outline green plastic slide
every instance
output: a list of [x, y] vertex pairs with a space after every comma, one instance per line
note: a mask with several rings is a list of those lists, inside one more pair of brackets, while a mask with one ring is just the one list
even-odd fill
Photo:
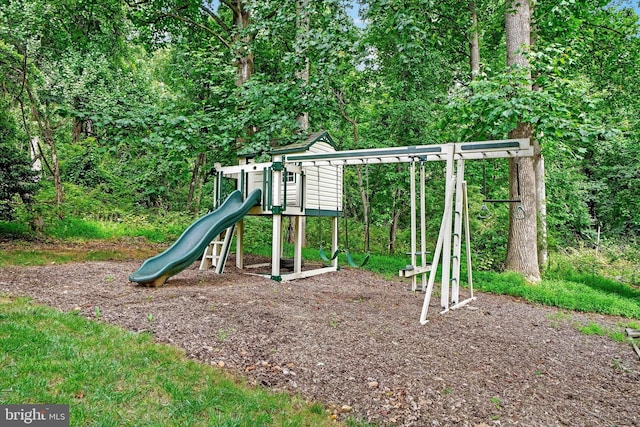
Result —
[[247, 196], [246, 200], [242, 201], [242, 193], [238, 190], [234, 191], [223, 203], [219, 208], [203, 216], [186, 229], [176, 242], [163, 252], [143, 262], [139, 269], [129, 276], [130, 281], [157, 287], [162, 286], [168, 278], [184, 270], [201, 257], [209, 243], [224, 230], [238, 222], [248, 213], [251, 208], [260, 202], [261, 196], [261, 189], [256, 189]]

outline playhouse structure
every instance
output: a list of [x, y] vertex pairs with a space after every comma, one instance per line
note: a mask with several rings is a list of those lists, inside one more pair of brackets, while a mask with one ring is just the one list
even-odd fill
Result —
[[[327, 132], [319, 132], [310, 135], [300, 143], [275, 148], [269, 153], [272, 161], [259, 163], [254, 162], [257, 153], [245, 153], [240, 156], [239, 165], [223, 167], [216, 164], [216, 193], [214, 197], [214, 207], [222, 201], [223, 181], [230, 179], [234, 180], [238, 189], [247, 194], [259, 189], [262, 195], [260, 202], [249, 211], [249, 215], [273, 216], [271, 273], [267, 276], [275, 280], [293, 280], [338, 270], [338, 259], [331, 260], [330, 265], [317, 269], [302, 271], [302, 241], [304, 222], [299, 219], [310, 216], [331, 217], [331, 254], [338, 250], [338, 219], [342, 214], [342, 178], [343, 172], [342, 165], [321, 164], [310, 166], [302, 166], [285, 160], [300, 155], [326, 156], [331, 157], [337, 152], [335, 143]], [[215, 268], [217, 272], [222, 272], [230, 247], [231, 239], [234, 229], [230, 228], [219, 239], [214, 240], [203, 256], [201, 268]], [[294, 245], [293, 267], [291, 273], [281, 274], [283, 243], [283, 221], [285, 217], [297, 217], [295, 235], [297, 240]], [[236, 266], [242, 270], [265, 266], [246, 266], [244, 260], [244, 226], [242, 220], [235, 225], [236, 247]]]
[[[201, 269], [213, 268], [218, 274], [223, 271], [234, 233], [236, 237], [235, 263], [239, 269], [248, 270], [244, 262], [244, 229], [242, 217], [246, 215], [264, 215], [272, 217], [272, 253], [270, 263], [261, 267], [270, 267], [270, 272], [264, 276], [281, 281], [299, 279], [338, 270], [338, 258], [333, 256], [328, 264], [316, 269], [302, 269], [302, 237], [305, 217], [318, 216], [331, 218], [331, 254], [338, 254], [338, 219], [343, 213], [343, 168], [348, 166], [387, 163], [408, 163], [410, 170], [411, 237], [411, 262], [399, 274], [412, 280], [412, 290], [426, 291], [420, 321], [425, 324], [438, 265], [442, 262], [441, 299], [442, 312], [462, 306], [475, 298], [473, 292], [469, 228], [464, 165], [466, 160], [533, 156], [533, 150], [528, 139], [469, 142], [340, 151], [328, 133], [324, 131], [311, 134], [303, 142], [271, 149], [269, 162], [256, 162], [256, 154], [246, 153], [239, 158], [239, 164], [235, 166], [216, 165], [214, 208], [220, 209], [228, 203], [224, 199], [223, 182], [233, 180], [236, 193], [241, 194], [246, 204], [223, 215], [229, 225], [212, 240], [202, 254]], [[426, 187], [425, 164], [431, 161], [444, 162], [446, 182], [443, 192], [444, 204], [441, 225], [433, 258], [427, 261], [426, 233], [425, 202]], [[283, 221], [285, 217], [297, 217], [292, 271], [282, 274], [283, 232]], [[460, 271], [463, 245], [466, 249], [468, 296], [462, 300], [460, 290]]]

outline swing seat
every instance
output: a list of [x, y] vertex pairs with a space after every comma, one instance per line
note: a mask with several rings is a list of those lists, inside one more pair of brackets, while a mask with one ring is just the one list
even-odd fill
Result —
[[345, 250], [345, 256], [349, 265], [354, 268], [361, 268], [365, 266], [368, 262], [370, 258], [370, 254], [368, 252], [366, 255], [364, 259], [361, 264], [358, 265], [353, 259], [351, 256], [350, 252], [347, 250]]
[[332, 261], [338, 256], [341, 251], [340, 249], [336, 250], [334, 254], [329, 258], [323, 248], [322, 247], [319, 251], [319, 254], [321, 258], [323, 261], [328, 263]]

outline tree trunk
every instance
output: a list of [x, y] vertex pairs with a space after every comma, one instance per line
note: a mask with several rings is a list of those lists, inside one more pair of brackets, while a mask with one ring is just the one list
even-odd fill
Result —
[[[186, 207], [188, 211], [192, 210], [193, 206], [193, 202], [194, 196], [199, 179], [201, 166], [206, 162], [206, 153], [198, 153], [198, 154], [195, 160], [190, 183], [189, 188], [188, 194], [186, 202]], [[197, 209], [197, 204], [194, 210], [195, 212]]]
[[59, 163], [57, 155], [56, 145], [52, 135], [49, 119], [48, 116], [45, 120], [45, 141], [50, 148], [53, 170], [54, 185], [56, 193], [56, 202], [59, 207], [63, 203], [64, 197], [63, 189], [61, 181], [61, 175]]
[[[302, 81], [302, 85], [305, 87], [309, 84], [310, 61], [305, 52], [305, 48], [308, 42], [308, 38], [307, 35], [310, 29], [309, 6], [309, 0], [298, 0], [297, 5], [297, 20], [296, 24], [297, 30], [297, 46], [298, 54], [304, 56], [304, 63], [302, 67], [296, 71], [296, 78]], [[296, 119], [298, 121], [301, 132], [307, 132], [309, 127], [309, 113], [305, 111], [299, 113]]]
[[207, 158], [205, 154], [202, 162], [200, 166], [200, 171], [198, 181], [194, 203], [194, 211], [197, 215], [199, 212], [200, 206], [203, 190], [203, 186], [205, 181], [206, 175], [206, 166]]
[[[540, 277], [538, 260], [537, 235], [537, 217], [536, 178], [534, 168], [534, 160], [530, 157], [509, 159], [510, 189], [510, 198], [514, 200], [518, 199], [522, 201], [510, 203], [510, 212], [506, 264], [506, 269], [520, 273], [532, 281], [538, 281]], [[528, 138], [531, 134], [531, 128], [529, 124], [520, 123], [517, 128], [509, 134], [509, 138]]]
[[[363, 215], [365, 223], [364, 234], [365, 246], [367, 253], [370, 249], [370, 197], [368, 193], [368, 188], [365, 188], [361, 167], [359, 164], [356, 169], [357, 170], [358, 184], [360, 194], [363, 208]], [[357, 146], [359, 139], [358, 126], [358, 122], [347, 114], [346, 107], [346, 103], [342, 92], [337, 89], [333, 89], [334, 94], [338, 103], [339, 111], [342, 116], [351, 126], [354, 145]]]
[[59, 207], [62, 204], [64, 199], [64, 194], [61, 179], [60, 169], [55, 142], [50, 122], [49, 116], [45, 114], [44, 120], [42, 117], [38, 108], [35, 97], [29, 87], [26, 87], [26, 91], [30, 101], [32, 115], [36, 122], [41, 136], [45, 143], [48, 145], [51, 152], [51, 163], [50, 170], [53, 176], [54, 186], [56, 193], [56, 202]]
[[[304, 46], [306, 42], [306, 34], [308, 33], [310, 24], [309, 17], [309, 0], [298, 0], [297, 5], [297, 20], [296, 24], [297, 30], [297, 46]], [[293, 244], [296, 240], [297, 221], [303, 221], [301, 229], [303, 234], [302, 238], [303, 246], [306, 246], [306, 236], [305, 217], [299, 216], [291, 217], [287, 231], [287, 241]], [[302, 85], [305, 86], [309, 83], [309, 58], [305, 56], [303, 67], [295, 72], [296, 78], [302, 81]], [[300, 112], [296, 118], [301, 132], [307, 133], [309, 126], [309, 112]], [[299, 49], [297, 54], [304, 55], [304, 49]]]
[[[512, 159], [509, 160], [510, 184], [510, 198], [522, 201], [511, 203], [506, 261], [505, 265], [508, 270], [514, 271], [522, 274], [530, 280], [539, 282], [540, 276], [537, 241], [538, 237], [537, 226], [537, 213], [536, 176], [533, 158]], [[529, 63], [525, 53], [530, 47], [530, 25], [531, 15], [529, 0], [508, 0], [506, 6], [505, 26], [506, 30], [507, 52], [507, 65], [530, 71]], [[516, 129], [509, 133], [509, 138], [532, 138], [532, 126], [527, 123], [519, 123]], [[539, 147], [534, 147], [534, 151], [539, 157]], [[538, 144], [532, 139], [533, 144]]]
[[480, 57], [479, 42], [478, 25], [477, 10], [476, 5], [474, 0], [470, 0], [469, 4], [472, 20], [472, 25], [470, 41], [469, 47], [470, 49], [470, 59], [471, 77], [471, 81], [473, 81], [480, 71]]
[[390, 255], [394, 254], [395, 250], [395, 245], [397, 234], [398, 223], [401, 213], [401, 206], [397, 202], [402, 192], [398, 189], [396, 192], [393, 203], [391, 221], [389, 229], [389, 244], [388, 246]]
[[362, 172], [362, 166], [357, 164], [356, 169], [358, 182], [358, 186], [360, 194], [362, 205], [363, 216], [364, 226], [364, 247], [367, 254], [370, 250], [370, 206], [370, 202], [368, 194], [368, 185], [365, 185]]
[[250, 13], [245, 7], [244, 0], [235, 0], [232, 7], [233, 15], [233, 21], [234, 29], [241, 38], [240, 39], [242, 47], [236, 52], [237, 58], [236, 62], [237, 68], [236, 86], [240, 87], [249, 80], [253, 73], [254, 69], [254, 56], [250, 49], [251, 36], [241, 34], [249, 26], [250, 20]]
[[[538, 141], [534, 141], [535, 152], [534, 155], [534, 165], [536, 181], [536, 187], [538, 234], [538, 261], [540, 270], [544, 270], [547, 264], [548, 258], [548, 243], [547, 220], [546, 197], [545, 164]], [[537, 28], [534, 24], [531, 29], [531, 45], [536, 45]], [[541, 87], [535, 83], [532, 88], [533, 91], [540, 91]], [[531, 13], [533, 16], [533, 3]]]
[[548, 246], [547, 223], [546, 196], [545, 170], [543, 154], [538, 154], [534, 159], [534, 164], [536, 183], [538, 222], [538, 258], [539, 268], [544, 270], [548, 260]]

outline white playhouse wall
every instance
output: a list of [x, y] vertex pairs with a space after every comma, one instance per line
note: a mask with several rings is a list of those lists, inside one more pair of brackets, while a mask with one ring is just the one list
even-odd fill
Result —
[[306, 198], [304, 206], [306, 210], [335, 211], [342, 211], [342, 166], [319, 166], [315, 167], [305, 167], [306, 183], [305, 194]]
[[[283, 181], [281, 189], [283, 195], [286, 186], [286, 215], [304, 215], [307, 211], [316, 216], [320, 210], [325, 215], [335, 215], [336, 210], [342, 212], [342, 165], [336, 166], [309, 166], [302, 168], [305, 176], [304, 191], [303, 196], [302, 176], [298, 173], [291, 173], [283, 174]], [[250, 172], [247, 177], [247, 194], [256, 189], [263, 189], [263, 168], [255, 169], [251, 165], [254, 159], [242, 157], [239, 161], [240, 165], [246, 165], [245, 172]], [[330, 154], [336, 151], [332, 145], [319, 139], [306, 149], [298, 152], [289, 152], [284, 155], [285, 159], [288, 155], [304, 154]], [[257, 206], [250, 213], [255, 214], [270, 214], [270, 211], [266, 211]], [[301, 211], [301, 202], [304, 209]], [[304, 195], [305, 200], [301, 200]]]

